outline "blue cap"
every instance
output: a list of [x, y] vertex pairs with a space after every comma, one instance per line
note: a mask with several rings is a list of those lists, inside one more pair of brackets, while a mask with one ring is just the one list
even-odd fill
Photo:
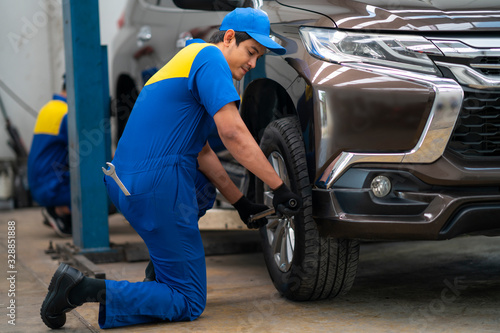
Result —
[[266, 13], [261, 10], [250, 8], [237, 8], [225, 16], [219, 30], [224, 31], [231, 29], [235, 31], [245, 32], [262, 45], [277, 54], [282, 55], [286, 53], [286, 49], [275, 42], [269, 37], [270, 31], [270, 22]]

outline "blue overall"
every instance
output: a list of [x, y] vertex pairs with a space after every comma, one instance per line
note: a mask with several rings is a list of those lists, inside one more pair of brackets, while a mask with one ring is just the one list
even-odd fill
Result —
[[55, 206], [71, 206], [68, 149], [67, 116], [68, 109], [65, 97], [55, 94], [52, 100], [45, 105], [39, 112], [35, 126], [33, 138], [28, 159], [28, 181], [32, 197], [37, 201], [39, 205], [46, 207]]
[[100, 304], [99, 324], [102, 329], [162, 320], [169, 321], [180, 321], [193, 320], [200, 316], [206, 306], [206, 271], [204, 251], [197, 220], [213, 203], [215, 191], [212, 184], [197, 169], [197, 156], [207, 141], [207, 137], [214, 127], [213, 115], [225, 105], [240, 99], [233, 85], [231, 72], [224, 57], [218, 48], [211, 44], [199, 43], [187, 46], [149, 80], [139, 95], [115, 154], [113, 163], [120, 178], [131, 194], [126, 197], [113, 180], [106, 175], [104, 179], [110, 198], [142, 238], [147, 246], [155, 269], [156, 281], [150, 282], [106, 281], [106, 304]]

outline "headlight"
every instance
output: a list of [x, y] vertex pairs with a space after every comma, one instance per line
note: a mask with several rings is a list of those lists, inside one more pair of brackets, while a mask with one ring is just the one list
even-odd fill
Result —
[[423, 37], [410, 35], [397, 35], [362, 33], [342, 31], [331, 29], [312, 28], [303, 26], [300, 30], [301, 37], [309, 53], [316, 57], [327, 61], [339, 63], [351, 63], [360, 62], [401, 69], [428, 73], [433, 74], [439, 74], [438, 69], [426, 54], [442, 55], [438, 48], [431, 42]]

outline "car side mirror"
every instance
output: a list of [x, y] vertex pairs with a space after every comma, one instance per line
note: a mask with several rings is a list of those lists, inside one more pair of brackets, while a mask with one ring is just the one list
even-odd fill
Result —
[[231, 11], [236, 8], [245, 7], [253, 7], [253, 1], [245, 0], [214, 0], [210, 1], [204, 0], [173, 0], [174, 4], [178, 7], [184, 9], [198, 10], [217, 11]]

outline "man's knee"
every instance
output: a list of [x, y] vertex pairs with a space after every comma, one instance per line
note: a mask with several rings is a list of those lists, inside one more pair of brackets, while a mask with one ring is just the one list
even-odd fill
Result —
[[204, 311], [206, 306], [206, 296], [200, 298], [195, 301], [191, 301], [191, 320], [194, 320], [201, 316], [201, 315]]

